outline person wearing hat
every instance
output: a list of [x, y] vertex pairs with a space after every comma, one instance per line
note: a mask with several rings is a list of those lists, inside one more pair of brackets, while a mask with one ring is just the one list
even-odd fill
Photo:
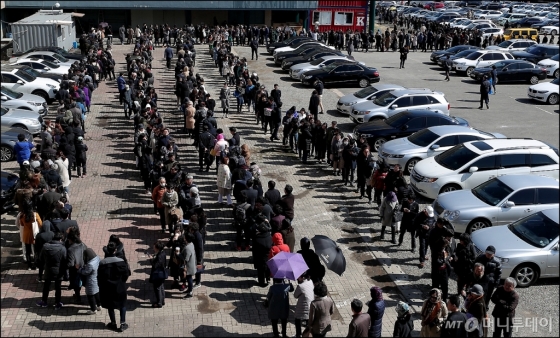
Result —
[[[486, 337], [487, 326], [484, 322], [487, 316], [487, 308], [485, 304], [485, 294], [483, 289], [481, 285], [475, 284], [469, 290], [467, 297], [463, 306], [468, 318], [475, 318], [476, 320], [469, 321], [466, 328], [469, 333], [469, 337]], [[476, 327], [471, 327], [468, 325], [475, 325], [478, 324]]]
[[441, 296], [441, 290], [434, 288], [430, 290], [428, 299], [424, 301], [421, 311], [421, 326], [420, 337], [440, 337], [440, 332], [443, 321], [447, 318], [448, 314], [447, 307]]
[[414, 324], [412, 318], [411, 319], [410, 307], [408, 304], [402, 301], [399, 301], [395, 309], [397, 313], [397, 319], [394, 324], [393, 337], [412, 337], [412, 333], [414, 329]]
[[486, 104], [487, 109], [489, 109], [489, 94], [491, 87], [491, 85], [488, 79], [488, 75], [484, 75], [481, 83], [479, 88], [480, 94], [480, 106], [477, 108], [483, 110], [483, 103], [487, 103]]
[[[76, 152], [76, 159], [77, 177], [80, 178], [85, 178], [87, 173], [86, 165], [87, 161], [87, 156], [86, 152], [88, 151], [88, 147], [87, 146], [83, 141], [83, 136], [79, 136], [77, 139], [77, 143], [75, 144]], [[83, 175], [82, 172], [82, 168], [83, 170]]]
[[500, 260], [495, 256], [496, 250], [494, 246], [491, 245], [486, 248], [485, 252], [479, 255], [475, 260], [475, 264], [480, 263], [484, 265], [485, 275], [488, 276], [489, 280], [488, 288], [485, 296], [485, 300], [486, 308], [488, 308], [491, 297], [494, 290], [499, 284], [500, 282], [502, 271], [502, 266]]
[[434, 211], [432, 206], [426, 206], [415, 218], [413, 222], [413, 226], [416, 231], [416, 235], [419, 239], [419, 258], [420, 262], [419, 267], [423, 268], [425, 264], [427, 251], [428, 247], [428, 240], [430, 231], [432, 230], [435, 224]]
[[515, 311], [519, 301], [519, 296], [515, 289], [517, 285], [515, 278], [511, 277], [506, 278], [503, 286], [498, 287], [490, 299], [494, 304], [494, 308], [491, 315], [494, 317], [494, 337], [501, 337], [503, 332], [504, 337], [511, 337], [513, 325], [513, 319], [515, 316]]

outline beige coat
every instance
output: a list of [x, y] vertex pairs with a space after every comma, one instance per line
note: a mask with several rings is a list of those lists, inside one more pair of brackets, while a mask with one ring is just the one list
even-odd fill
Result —
[[[432, 326], [428, 325], [422, 325], [420, 333], [420, 337], [440, 337], [441, 332], [441, 325], [436, 325]], [[440, 321], [440, 324], [444, 322], [448, 315], [448, 310], [446, 306], [445, 302], [442, 301], [437, 317]], [[421, 313], [424, 312], [424, 309], [427, 305], [428, 300], [426, 300], [423, 305]]]
[[309, 316], [308, 325], [311, 329], [311, 332], [316, 334], [325, 333], [324, 330], [331, 325], [331, 317], [334, 312], [334, 302], [329, 297], [325, 296], [326, 297], [316, 297], [311, 303], [309, 312]]
[[189, 129], [194, 129], [195, 127], [195, 117], [194, 119], [195, 113], [195, 108], [191, 106], [190, 106], [186, 108], [186, 117], [185, 115], [186, 123], [186, 128]]

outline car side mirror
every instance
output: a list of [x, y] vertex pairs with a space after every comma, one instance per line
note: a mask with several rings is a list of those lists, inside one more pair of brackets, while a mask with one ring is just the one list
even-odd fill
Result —
[[2, 94], [1, 99], [2, 101], [6, 101], [7, 99], [7, 97], [3, 95]]
[[47, 71], [51, 70], [49, 67], [45, 67], [44, 70]]
[[469, 172], [472, 173], [477, 172], [479, 168], [475, 166], [469, 168]]
[[19, 80], [15, 83], [22, 85], [25, 83], [21, 80]]
[[435, 144], [431, 146], [430, 149], [432, 150], [436, 150], [440, 148], [441, 147], [437, 144]]
[[395, 105], [391, 105], [390, 109], [395, 109], [399, 107], [398, 105], [394, 104]]
[[506, 201], [503, 206], [505, 208], [511, 208], [515, 206], [515, 203], [511, 201]]

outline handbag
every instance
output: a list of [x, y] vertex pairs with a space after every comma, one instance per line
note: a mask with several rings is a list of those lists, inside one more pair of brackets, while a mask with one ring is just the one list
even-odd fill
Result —
[[399, 205], [398, 202], [393, 211], [392, 220], [394, 222], [398, 222], [402, 221], [403, 216], [403, 212], [400, 209], [400, 203]]
[[215, 157], [217, 153], [216, 149], [214, 148], [212, 149], [211, 149], [209, 153], [210, 155]]
[[36, 219], [36, 215], [34, 212], [34, 220], [32, 224], [33, 238], [35, 238], [37, 234], [38, 234], [40, 230], [39, 229], [38, 223]]

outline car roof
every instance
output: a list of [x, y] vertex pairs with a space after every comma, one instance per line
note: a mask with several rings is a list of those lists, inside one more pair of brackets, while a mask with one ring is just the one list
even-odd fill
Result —
[[[540, 140], [528, 139], [515, 139], [508, 138], [504, 139], [492, 139], [480, 141], [473, 141], [465, 143], [470, 149], [478, 153], [482, 153], [493, 152], [497, 150], [507, 150], [512, 149], [512, 150], [528, 148], [542, 148], [546, 149], [548, 148], [553, 149], [548, 145]], [[482, 151], [481, 148], [486, 148]]]
[[549, 187], [558, 188], [559, 181], [551, 177], [546, 176], [534, 175], [502, 175], [497, 178], [514, 190], [517, 190], [529, 187]]
[[410, 109], [396, 114], [410, 115], [414, 115], [416, 117], [426, 117], [435, 116], [445, 118], [454, 119], [454, 117], [445, 115], [442, 114], [431, 110], [425, 109]]
[[394, 88], [407, 89], [404, 87], [399, 85], [393, 84], [383, 84], [375, 83], [370, 85], [372, 87], [374, 87], [379, 90], [382, 90]]
[[462, 134], [483, 135], [487, 135], [490, 133], [482, 132], [472, 127], [457, 125], [443, 125], [439, 126], [434, 126], [427, 128], [434, 133], [438, 135], [456, 134], [458, 133]]
[[548, 209], [541, 211], [543, 214], [558, 224], [559, 222], [560, 215], [559, 214], [559, 207], [555, 207], [555, 208]]
[[[329, 55], [321, 56], [321, 59], [325, 60], [336, 59], [341, 59], [341, 60], [345, 59], [349, 60], [346, 55], [340, 55], [336, 54], [338, 55]], [[350, 61], [354, 61], [356, 60], [352, 60]]]
[[529, 39], [511, 39], [506, 41], [517, 42], [533, 42], [537, 43], [533, 40]]
[[443, 95], [442, 93], [431, 91], [433, 90], [427, 89], [398, 89], [396, 90], [391, 91], [392, 95], [399, 97], [408, 95], [423, 94], [438, 94]]
[[533, 65], [535, 65], [534, 64], [530, 62], [525, 60], [513, 59], [509, 59], [507, 60], [503, 60], [499, 61], [502, 62], [506, 64], [521, 63], [529, 63]]

